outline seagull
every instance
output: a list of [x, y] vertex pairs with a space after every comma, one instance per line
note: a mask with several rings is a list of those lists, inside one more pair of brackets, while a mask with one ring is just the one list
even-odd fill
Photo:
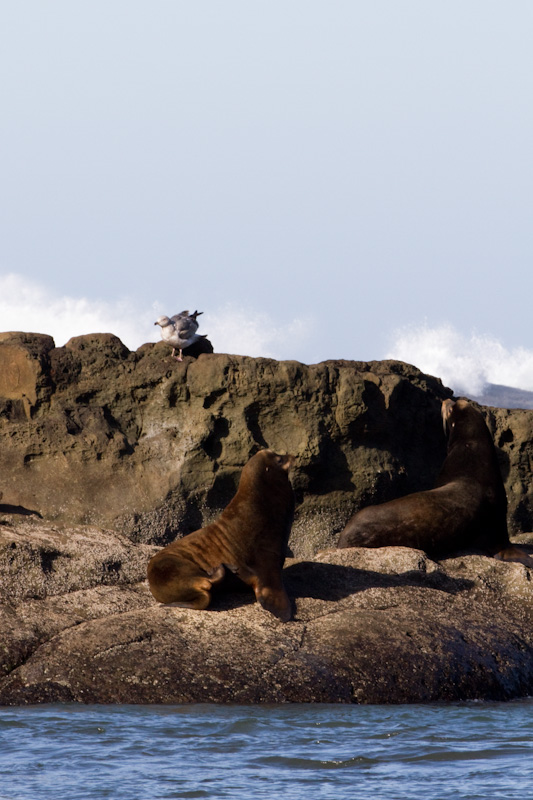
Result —
[[[183, 350], [207, 335], [200, 335], [196, 333], [199, 324], [196, 318], [204, 312], [195, 311], [192, 315], [187, 309], [175, 315], [170, 318], [167, 316], [162, 316], [153, 324], [161, 327], [161, 338], [173, 346], [172, 355], [178, 361], [183, 361]], [[179, 351], [179, 356], [175, 355], [176, 347]]]

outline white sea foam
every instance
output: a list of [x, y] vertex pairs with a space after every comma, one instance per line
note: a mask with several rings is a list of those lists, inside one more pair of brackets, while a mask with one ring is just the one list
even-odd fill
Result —
[[464, 393], [473, 396], [480, 396], [488, 383], [500, 384], [533, 392], [533, 351], [520, 347], [509, 349], [505, 347], [492, 335], [475, 333], [465, 334], [448, 324], [435, 327], [425, 325], [404, 327], [394, 332], [392, 344], [386, 356], [413, 364], [424, 372], [439, 377], [458, 394]]
[[207, 325], [210, 339], [217, 344], [217, 351], [255, 357], [290, 358], [289, 353], [298, 352], [307, 339], [311, 324], [310, 320], [296, 318], [282, 325], [276, 322], [266, 313], [249, 311], [244, 308], [228, 305], [209, 314]]
[[[160, 341], [160, 329], [154, 327], [154, 322], [161, 314], [177, 314], [182, 308], [168, 308], [160, 301], [154, 301], [140, 308], [132, 299], [124, 299], [113, 302], [55, 294], [45, 287], [16, 274], [0, 277], [0, 330], [45, 333], [52, 336], [57, 346], [63, 346], [71, 337], [98, 332], [110, 332], [119, 337], [129, 349], [134, 350], [144, 343]], [[257, 357], [288, 358], [290, 353], [296, 352], [307, 337], [311, 324], [309, 320], [293, 319], [282, 325], [276, 322], [266, 313], [228, 305], [214, 310], [198, 308], [205, 313], [200, 319], [199, 333], [206, 333], [217, 351]]]
[[[46, 287], [17, 274], [0, 275], [0, 330], [19, 330], [52, 335], [58, 347], [64, 345], [71, 337], [96, 332], [109, 332], [118, 336], [130, 350], [134, 350], [144, 343], [159, 341], [159, 329], [153, 326], [155, 319], [162, 314], [176, 314], [181, 308], [168, 308], [160, 301], [147, 302], [141, 307], [131, 299], [111, 301], [55, 294]], [[458, 394], [480, 396], [488, 383], [501, 384], [533, 392], [533, 351], [520, 347], [508, 349], [492, 335], [475, 333], [465, 334], [449, 324], [433, 327], [426, 324], [397, 329], [391, 337], [392, 343], [384, 357], [397, 359], [413, 364], [425, 372], [439, 377]], [[207, 333], [216, 351], [256, 357], [299, 358], [309, 345], [312, 333], [312, 319], [295, 318], [283, 324], [273, 319], [268, 313], [231, 305], [212, 310], [199, 307], [205, 313], [200, 319], [200, 333]]]
[[9, 274], [0, 278], [0, 326], [3, 331], [23, 331], [37, 333], [45, 333], [52, 336], [57, 346], [63, 346], [71, 337], [96, 332], [107, 332], [115, 334], [131, 349], [135, 349], [143, 343], [154, 339], [153, 325], [154, 311], [149, 309], [139, 310], [127, 299], [111, 302], [55, 294], [43, 286], [16, 274]]

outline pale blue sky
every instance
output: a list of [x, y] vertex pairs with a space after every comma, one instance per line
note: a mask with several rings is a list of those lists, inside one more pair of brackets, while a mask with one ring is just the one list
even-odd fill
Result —
[[[233, 351], [245, 353], [253, 338], [242, 319], [276, 330], [273, 354], [310, 363], [329, 358], [371, 359], [385, 357], [403, 326], [438, 328], [447, 325], [467, 340], [473, 332], [494, 338], [508, 352], [533, 351], [531, 317], [533, 232], [533, 4], [527, 0], [368, 1], [181, 0], [24, 0], [2, 4], [0, 35], [1, 170], [0, 277], [13, 273], [28, 287], [40, 285], [43, 308], [63, 297], [152, 320], [154, 309], [171, 314], [186, 308], [204, 309], [203, 327], [217, 347], [216, 334], [238, 308], [244, 335]], [[0, 329], [12, 328], [16, 299], [11, 294], [1, 310]], [[70, 322], [72, 335], [86, 333], [84, 316]], [[20, 329], [35, 329], [24, 305]], [[292, 325], [293, 337], [283, 338], [284, 325]]]

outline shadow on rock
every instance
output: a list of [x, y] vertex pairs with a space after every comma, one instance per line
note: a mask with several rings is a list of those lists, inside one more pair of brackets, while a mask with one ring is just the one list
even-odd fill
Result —
[[[286, 567], [283, 571], [283, 580], [288, 593], [293, 600], [299, 598], [309, 598], [327, 601], [337, 601], [362, 591], [374, 588], [385, 588], [414, 587], [431, 589], [453, 595], [472, 589], [475, 583], [468, 579], [453, 578], [438, 570], [428, 573], [414, 569], [400, 574], [387, 574], [341, 565], [303, 561]], [[233, 610], [256, 602], [253, 591], [234, 575], [228, 573], [222, 583], [213, 588], [212, 599], [209, 610], [215, 612]]]
[[253, 590], [236, 576], [227, 569], [226, 574], [221, 583], [212, 587], [212, 598], [207, 611], [226, 611], [254, 604], [256, 600]]
[[372, 588], [404, 587], [408, 586], [433, 589], [451, 594], [457, 594], [470, 589], [475, 585], [472, 580], [452, 578], [440, 571], [426, 573], [415, 569], [396, 575], [386, 574], [340, 565], [303, 561], [286, 568], [282, 573], [288, 593], [291, 597], [305, 597], [322, 600], [339, 600], [355, 593]]
[[44, 518], [39, 512], [35, 510], [28, 509], [22, 506], [18, 506], [7, 504], [0, 504], [0, 514], [16, 514], [24, 516], [35, 516], [40, 519]]

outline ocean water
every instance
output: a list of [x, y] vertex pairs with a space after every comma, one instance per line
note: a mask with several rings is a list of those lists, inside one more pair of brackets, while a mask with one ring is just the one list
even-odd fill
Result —
[[226, 798], [248, 800], [272, 798], [283, 800], [360, 799], [423, 800], [492, 798], [526, 800], [533, 797], [533, 700], [507, 703], [475, 703], [446, 705], [374, 706], [292, 705], [274, 706], [98, 706], [56, 705], [22, 708], [0, 708], [0, 799], [5, 800], [84, 800], [112, 798], [123, 800], [151, 800], [157, 798]]

